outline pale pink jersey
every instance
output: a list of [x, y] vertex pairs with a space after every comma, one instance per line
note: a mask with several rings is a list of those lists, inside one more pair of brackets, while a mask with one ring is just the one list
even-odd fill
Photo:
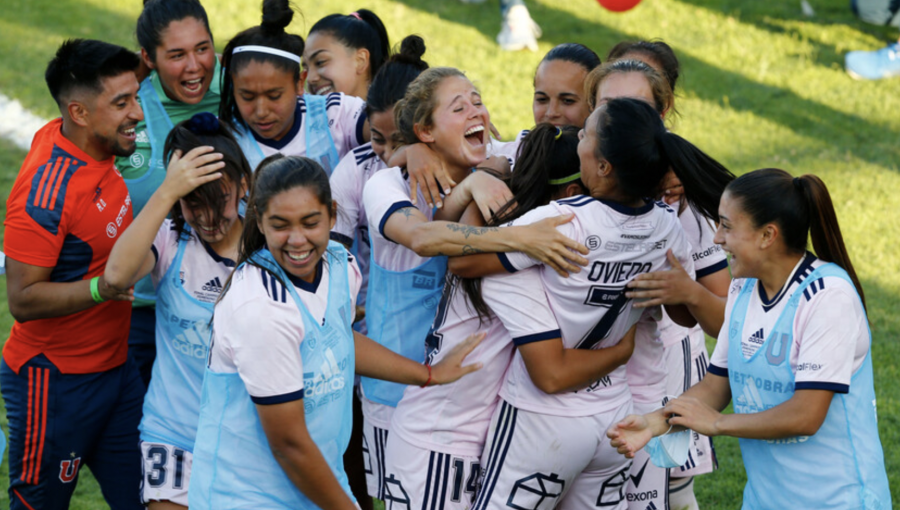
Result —
[[516, 160], [518, 159], [518, 152], [522, 142], [522, 139], [530, 132], [527, 130], [521, 130], [513, 140], [504, 142], [505, 141], [499, 141], [492, 138], [488, 146], [487, 153], [487, 157], [496, 156], [501, 156], [506, 157], [510, 164], [511, 169], [514, 169]]
[[[484, 331], [487, 337], [466, 358], [464, 364], [483, 363], [482, 369], [451, 384], [422, 388], [409, 385], [395, 411], [390, 431], [407, 442], [423, 449], [462, 456], [477, 457], [481, 455], [501, 384], [512, 357], [514, 343], [560, 337], [560, 332], [535, 269], [529, 269], [518, 273], [489, 276], [482, 280], [482, 295], [486, 304], [495, 312], [481, 321], [461, 288], [446, 285], [435, 321], [426, 341], [427, 361], [431, 364], [441, 361], [448, 351], [473, 334]], [[498, 320], [497, 315], [503, 316], [504, 321]]]
[[[663, 309], [660, 316], [639, 323], [636, 336], [635, 350], [626, 367], [628, 382], [636, 404], [658, 405], [666, 395], [667, 370], [663, 352], [665, 348], [676, 344], [689, 335], [695, 334], [704, 335], [699, 325], [689, 328], [682, 327], [672, 321]], [[680, 223], [691, 246], [690, 256], [696, 272], [695, 279], [727, 269], [727, 261], [723, 249], [713, 242], [715, 231], [714, 224], [689, 206], [679, 216]], [[673, 209], [678, 210], [680, 204], [674, 204]]]
[[384, 227], [388, 219], [398, 210], [409, 207], [416, 208], [430, 221], [433, 217], [433, 210], [428, 207], [420, 187], [416, 206], [410, 201], [410, 188], [406, 172], [396, 166], [379, 171], [368, 180], [363, 191], [363, 205], [369, 227], [368, 233], [372, 243], [370, 248], [374, 254], [374, 260], [384, 268], [393, 271], [405, 271], [419, 266], [428, 260], [385, 236]]
[[[520, 225], [563, 214], [574, 213], [575, 219], [558, 227], [560, 232], [588, 247], [588, 266], [566, 278], [561, 277], [551, 269], [541, 265], [540, 276], [546, 290], [551, 307], [561, 327], [565, 348], [603, 348], [615, 345], [643, 313], [621, 294], [626, 283], [638, 274], [670, 268], [665, 253], [670, 248], [689, 272], [694, 269], [689, 254], [690, 247], [675, 211], [660, 202], [650, 202], [639, 208], [632, 208], [583, 196], [557, 201], [532, 211], [512, 223]], [[563, 416], [586, 416], [613, 410], [631, 401], [631, 393], [627, 384], [625, 367], [620, 367], [583, 390], [552, 395], [542, 392], [531, 381], [521, 355], [516, 353], [501, 391], [501, 396], [514, 406], [534, 412]], [[507, 269], [513, 271], [540, 264], [522, 253], [498, 254]]]
[[[326, 99], [326, 112], [329, 122], [329, 129], [339, 158], [343, 158], [348, 152], [364, 143], [364, 126], [367, 119], [364, 101], [357, 97], [344, 95], [343, 93], [330, 93]], [[279, 153], [289, 156], [303, 156], [307, 154], [304, 122], [306, 113], [306, 105], [304, 96], [300, 96], [296, 107], [294, 124], [291, 129], [281, 140], [267, 139], [262, 138], [253, 133], [264, 157]]]

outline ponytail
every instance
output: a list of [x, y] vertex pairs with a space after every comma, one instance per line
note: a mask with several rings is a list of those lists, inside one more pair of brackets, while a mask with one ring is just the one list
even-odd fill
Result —
[[375, 113], [385, 112], [392, 109], [397, 102], [404, 97], [408, 87], [424, 70], [428, 69], [428, 63], [421, 59], [426, 50], [424, 40], [416, 35], [408, 35], [401, 43], [400, 50], [392, 55], [378, 71], [368, 89], [366, 108], [369, 116]]
[[719, 221], [718, 208], [721, 197], [727, 185], [736, 178], [731, 172], [717, 161], [679, 135], [666, 131], [660, 132], [657, 141], [661, 147], [672, 169], [681, 182], [685, 191], [684, 195], [687, 201], [694, 209], [715, 222]]
[[866, 306], [864, 292], [847, 251], [829, 192], [823, 181], [817, 176], [809, 174], [794, 178], [785, 170], [770, 168], [757, 170], [743, 175], [728, 185], [727, 190], [730, 196], [738, 200], [741, 208], [756, 228], [773, 222], [778, 226], [787, 249], [796, 253], [805, 253], [810, 237], [817, 257], [826, 262], [833, 262], [846, 271], [853, 283], [865, 307]]

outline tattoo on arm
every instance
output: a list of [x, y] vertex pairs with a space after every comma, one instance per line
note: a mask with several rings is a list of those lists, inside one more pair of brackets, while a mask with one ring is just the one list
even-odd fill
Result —
[[401, 214], [406, 218], [408, 219], [417, 209], [413, 207], [405, 207], [395, 211], [396, 213], [400, 213]]
[[455, 223], [451, 223], [447, 225], [448, 229], [454, 232], [459, 232], [463, 234], [467, 240], [471, 236], [479, 236], [491, 232], [497, 231], [497, 227], [477, 227]]
[[484, 253], [484, 250], [478, 249], [469, 245], [465, 245], [462, 249], [462, 255], [469, 255], [473, 254]]

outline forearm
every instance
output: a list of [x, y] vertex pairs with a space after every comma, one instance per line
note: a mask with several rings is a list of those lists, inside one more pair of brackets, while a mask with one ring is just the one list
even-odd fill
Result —
[[150, 198], [145, 206], [129, 227], [122, 234], [112, 249], [106, 265], [104, 275], [106, 280], [112, 287], [122, 290], [130, 287], [146, 274], [145, 262], [151, 251], [154, 239], [174, 203], [173, 198], [167, 198], [162, 190], [157, 190]]
[[701, 284], [697, 283], [694, 288], [691, 294], [691, 299], [686, 304], [687, 308], [690, 313], [697, 321], [705, 333], [713, 337], [717, 337], [723, 324], [726, 304], [726, 298], [717, 295], [713, 293]]
[[730, 384], [727, 378], [710, 373], [708, 373], [701, 381], [684, 392], [680, 397], [689, 397], [694, 398], [708, 405], [714, 409], [720, 412], [726, 408], [731, 401], [731, 395]]
[[410, 385], [423, 385], [429, 380], [429, 369], [423, 364], [417, 363], [388, 349], [362, 334], [354, 332], [356, 368], [356, 373], [362, 376]]
[[36, 282], [18, 292], [15, 298], [8, 293], [9, 310], [14, 319], [21, 323], [29, 321], [70, 315], [87, 309], [97, 304], [92, 297], [90, 287], [90, 280], [81, 280], [83, 281], [60, 283], [52, 282]]
[[487, 252], [504, 252], [519, 251], [522, 247], [520, 242], [516, 237], [518, 227], [499, 228], [495, 227], [477, 227], [442, 221], [433, 221], [418, 224], [411, 238], [411, 246], [407, 246], [422, 257], [429, 257], [441, 255], [456, 256]]
[[630, 357], [632, 350], [621, 344], [606, 348], [593, 350], [573, 349], [562, 349], [562, 342], [558, 340], [560, 349], [546, 350], [531, 356], [524, 356], [526, 367], [535, 385], [544, 392], [550, 394], [566, 392], [583, 388], [606, 376], [617, 368], [626, 363]]
[[[777, 406], [758, 413], [724, 414], [718, 419], [716, 425], [719, 435], [724, 435], [741, 438], [771, 440], [799, 436], [807, 436], [815, 434], [823, 422], [834, 393], [826, 390], [798, 390], [791, 399]], [[815, 412], [816, 408], [825, 412]], [[809, 402], [816, 401], [815, 405]]]
[[473, 202], [473, 197], [469, 185], [471, 181], [465, 178], [460, 184], [453, 188], [452, 192], [443, 197], [442, 207], [436, 211], [434, 218], [436, 220], [455, 222], [460, 221], [469, 206]]
[[294, 485], [319, 508], [352, 509], [357, 508], [339, 483], [317, 446], [307, 434], [305, 440], [279, 440], [274, 442], [270, 440], [270, 445], [273, 455]]

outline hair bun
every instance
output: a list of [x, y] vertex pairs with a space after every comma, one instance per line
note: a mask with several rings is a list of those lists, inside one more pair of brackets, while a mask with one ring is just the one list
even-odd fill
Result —
[[426, 51], [426, 47], [423, 38], [417, 35], [409, 35], [402, 40], [399, 52], [395, 53], [391, 60], [411, 65], [420, 70], [424, 70], [428, 68], [427, 62], [423, 61], [422, 57]]
[[192, 116], [185, 126], [196, 135], [206, 135], [215, 134], [219, 131], [220, 123], [216, 116], [207, 112], [201, 112]]
[[262, 21], [260, 26], [264, 32], [277, 34], [284, 32], [286, 28], [291, 22], [294, 16], [294, 12], [291, 7], [289, 0], [264, 0], [262, 11]]

